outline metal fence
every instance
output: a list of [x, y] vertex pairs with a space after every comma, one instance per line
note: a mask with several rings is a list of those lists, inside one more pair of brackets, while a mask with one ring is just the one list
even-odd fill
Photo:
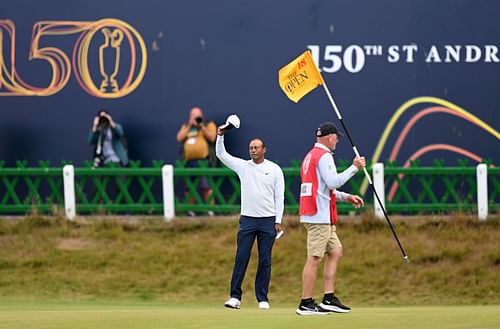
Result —
[[[384, 181], [385, 205], [388, 213], [449, 213], [453, 211], [477, 212], [477, 198], [476, 167], [471, 166], [466, 162], [460, 162], [458, 166], [446, 167], [441, 161], [436, 161], [432, 167], [421, 167], [415, 162], [408, 169], [387, 163], [383, 173]], [[93, 168], [89, 162], [83, 167], [75, 167], [73, 180], [75, 210], [76, 214], [153, 214], [160, 215], [165, 212], [165, 183], [162, 174], [163, 162], [154, 162], [151, 167], [141, 167], [139, 162], [132, 162], [130, 167], [124, 168], [117, 167]], [[0, 161], [0, 214], [25, 214], [35, 211], [48, 214], [65, 211], [65, 184], [62, 167], [51, 167], [49, 162], [40, 162], [39, 167], [27, 167], [26, 162], [18, 161], [15, 167], [5, 167]], [[175, 164], [172, 181], [173, 199], [172, 205], [177, 216], [193, 212], [202, 215], [210, 213], [223, 214], [239, 213], [240, 189], [238, 177], [228, 168], [209, 168], [207, 163], [202, 161], [199, 168], [187, 168], [182, 161]], [[299, 162], [294, 161], [290, 167], [283, 168], [285, 179], [285, 212], [295, 215], [298, 211], [298, 194], [300, 183]], [[487, 179], [487, 205], [490, 213], [497, 213], [500, 205], [500, 168], [489, 167]], [[373, 208], [373, 196], [371, 192], [361, 193], [364, 179], [363, 173], [358, 173], [341, 189], [347, 192], [364, 196], [366, 204], [365, 209]], [[350, 204], [340, 203], [337, 210], [343, 214], [354, 211]], [[213, 192], [209, 195], [203, 195], [200, 185], [204, 179]], [[341, 160], [338, 165], [339, 172], [343, 170], [349, 165]], [[372, 167], [367, 171], [372, 175]]]

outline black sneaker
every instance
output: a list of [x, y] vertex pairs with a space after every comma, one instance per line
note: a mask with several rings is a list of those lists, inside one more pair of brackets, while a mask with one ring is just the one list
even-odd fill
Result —
[[341, 303], [339, 299], [334, 295], [332, 299], [327, 299], [323, 298], [322, 302], [317, 307], [327, 312], [346, 313], [350, 312], [351, 308]]
[[300, 302], [299, 306], [296, 311], [296, 314], [301, 315], [327, 315], [329, 311], [324, 311], [319, 308], [314, 302], [314, 300], [311, 300], [305, 303]]

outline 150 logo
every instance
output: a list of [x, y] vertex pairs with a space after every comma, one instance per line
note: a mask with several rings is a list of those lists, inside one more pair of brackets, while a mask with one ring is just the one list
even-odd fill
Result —
[[[16, 67], [16, 41], [15, 24], [10, 20], [0, 20], [0, 96], [48, 96], [56, 94], [66, 86], [73, 70], [74, 76], [81, 87], [90, 94], [99, 98], [118, 98], [129, 94], [139, 86], [144, 76], [147, 65], [147, 50], [141, 35], [131, 26], [126, 22], [116, 19], [107, 18], [96, 21], [85, 22], [73, 21], [41, 21], [34, 23], [29, 53], [29, 60], [41, 60], [49, 63], [52, 74], [49, 84], [44, 87], [39, 87], [29, 84], [22, 79]], [[55, 46], [41, 46], [42, 39], [57, 42], [55, 37], [59, 37], [77, 34], [77, 40], [71, 45], [72, 49], [66, 52], [61, 49], [63, 42], [59, 48]], [[67, 53], [71, 51], [71, 61]], [[88, 58], [95, 59], [93, 63]], [[10, 47], [7, 46], [10, 41]]]

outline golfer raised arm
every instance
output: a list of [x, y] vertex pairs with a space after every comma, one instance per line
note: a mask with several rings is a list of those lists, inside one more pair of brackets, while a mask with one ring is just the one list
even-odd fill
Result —
[[[335, 150], [341, 134], [333, 123], [325, 122], [316, 129], [316, 142], [313, 148], [306, 155], [301, 166], [300, 216], [300, 220], [304, 225], [307, 231], [307, 258], [302, 275], [303, 287], [301, 301], [295, 313], [302, 315], [323, 315], [329, 312], [345, 313], [350, 312], [350, 308], [339, 301], [334, 292], [336, 273], [339, 261], [342, 255], [342, 245], [336, 233], [337, 212], [336, 207], [336, 201], [343, 201], [352, 203], [356, 207], [363, 206], [363, 200], [358, 196], [336, 190], [344, 184], [361, 169], [366, 165], [364, 157], [355, 158], [352, 165], [342, 173], [337, 173], [335, 163], [331, 152]], [[325, 257], [324, 272], [324, 295], [321, 303], [317, 306], [312, 297], [318, 269], [323, 256]]]
[[251, 139], [249, 146], [250, 160], [244, 160], [233, 156], [227, 153], [224, 144], [224, 137], [225, 129], [219, 127], [216, 142], [216, 155], [223, 163], [237, 174], [240, 180], [241, 190], [241, 207], [240, 224], [237, 239], [237, 247], [235, 261], [231, 280], [230, 297], [225, 303], [225, 307], [236, 309], [240, 308], [242, 296], [242, 284], [246, 271], [255, 239], [257, 239], [259, 258], [255, 282], [255, 294], [260, 309], [270, 309], [268, 295], [271, 273], [272, 250], [277, 233], [282, 232], [281, 224], [284, 207], [284, 178], [282, 170], [279, 166], [265, 158], [266, 146], [263, 140], [259, 138]]

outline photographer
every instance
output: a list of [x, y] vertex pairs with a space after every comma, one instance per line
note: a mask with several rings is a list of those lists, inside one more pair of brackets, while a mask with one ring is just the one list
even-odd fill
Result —
[[[186, 166], [189, 167], [198, 167], [198, 160], [205, 160], [209, 158], [210, 150], [214, 150], [213, 144], [216, 138], [216, 134], [217, 128], [214, 122], [211, 121], [207, 123], [201, 110], [198, 106], [191, 109], [188, 122], [182, 125], [177, 134], [177, 141], [182, 144], [182, 159], [187, 161]], [[200, 188], [203, 193], [203, 197], [205, 201], [208, 199], [212, 192], [212, 190], [207, 181], [206, 177], [202, 177], [200, 183]], [[190, 216], [195, 213], [189, 212]], [[210, 216], [213, 212], [209, 212]]]
[[127, 166], [128, 162], [128, 158], [126, 145], [123, 128], [119, 123], [115, 122], [109, 113], [105, 110], [100, 110], [94, 118], [91, 130], [88, 137], [88, 142], [95, 147], [94, 150], [94, 167], [101, 167], [108, 163], [117, 163], [123, 166]]

